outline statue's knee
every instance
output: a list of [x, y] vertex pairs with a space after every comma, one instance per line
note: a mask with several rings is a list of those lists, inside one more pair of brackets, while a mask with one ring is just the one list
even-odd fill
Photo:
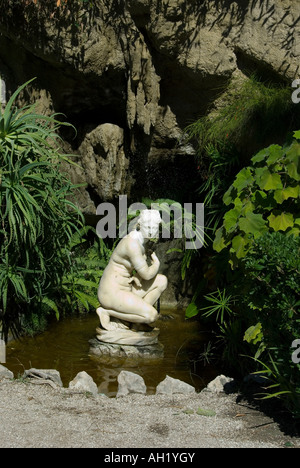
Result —
[[150, 324], [156, 321], [156, 320], [158, 316], [158, 311], [157, 313], [156, 309], [152, 308], [150, 310], [150, 308], [145, 312], [144, 317], [144, 321], [146, 324]]
[[159, 278], [158, 286], [161, 292], [165, 291], [166, 287], [167, 289], [168, 284], [168, 280], [166, 276], [161, 274], [160, 273]]

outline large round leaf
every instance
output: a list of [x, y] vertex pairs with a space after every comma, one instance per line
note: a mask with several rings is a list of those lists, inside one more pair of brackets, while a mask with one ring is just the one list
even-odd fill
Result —
[[294, 219], [292, 214], [290, 213], [284, 213], [284, 212], [276, 216], [273, 212], [268, 218], [270, 227], [274, 229], [274, 231], [286, 231], [289, 227], [293, 227], [294, 225]]
[[275, 173], [271, 173], [268, 169], [265, 169], [261, 175], [259, 182], [258, 180], [259, 187], [263, 190], [274, 190], [283, 188], [283, 187], [280, 175]]
[[245, 232], [247, 234], [252, 234], [256, 238], [263, 234], [267, 230], [266, 226], [266, 222], [263, 218], [261, 214], [257, 214], [250, 211], [248, 211], [245, 217], [240, 218], [239, 223], [238, 223], [241, 230]]

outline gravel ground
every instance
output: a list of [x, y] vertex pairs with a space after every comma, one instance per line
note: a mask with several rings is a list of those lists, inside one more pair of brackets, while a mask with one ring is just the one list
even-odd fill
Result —
[[[130, 449], [144, 448], [159, 449], [234, 448], [269, 448], [300, 447], [300, 438], [292, 433], [292, 427], [287, 428], [273, 418], [255, 408], [253, 404], [236, 394], [215, 394], [204, 391], [192, 396], [139, 395], [134, 394], [118, 398], [110, 398], [100, 394], [94, 397], [87, 394], [77, 393], [66, 388], [55, 389], [48, 385], [40, 385], [18, 381], [2, 380], [0, 384], [0, 448], [102, 448], [103, 457], [112, 453], [112, 449], [124, 449], [130, 454]], [[214, 415], [206, 416], [198, 414], [199, 409], [213, 411]]]

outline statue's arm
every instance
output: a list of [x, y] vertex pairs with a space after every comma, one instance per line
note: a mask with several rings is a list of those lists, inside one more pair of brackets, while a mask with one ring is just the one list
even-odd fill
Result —
[[160, 263], [155, 253], [151, 254], [152, 264], [148, 266], [141, 249], [139, 244], [136, 242], [131, 242], [128, 249], [131, 262], [134, 268], [141, 278], [145, 280], [149, 280], [153, 278], [157, 275], [160, 265]]

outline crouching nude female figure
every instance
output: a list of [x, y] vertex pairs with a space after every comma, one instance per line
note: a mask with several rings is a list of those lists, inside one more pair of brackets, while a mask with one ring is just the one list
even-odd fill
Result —
[[112, 332], [107, 334], [98, 329], [99, 334], [98, 339], [113, 342], [118, 342], [118, 336], [123, 344], [130, 339], [127, 330], [131, 334], [134, 345], [134, 335], [139, 329], [140, 324], [153, 324], [157, 318], [158, 313], [154, 305], [167, 286], [167, 279], [164, 275], [158, 274], [160, 263], [155, 253], [151, 254], [151, 266], [147, 264], [144, 244], [146, 239], [157, 238], [161, 219], [159, 211], [155, 210], [143, 210], [139, 216], [137, 227], [121, 240], [115, 249], [101, 279], [97, 295], [101, 305], [97, 310], [102, 329]]

